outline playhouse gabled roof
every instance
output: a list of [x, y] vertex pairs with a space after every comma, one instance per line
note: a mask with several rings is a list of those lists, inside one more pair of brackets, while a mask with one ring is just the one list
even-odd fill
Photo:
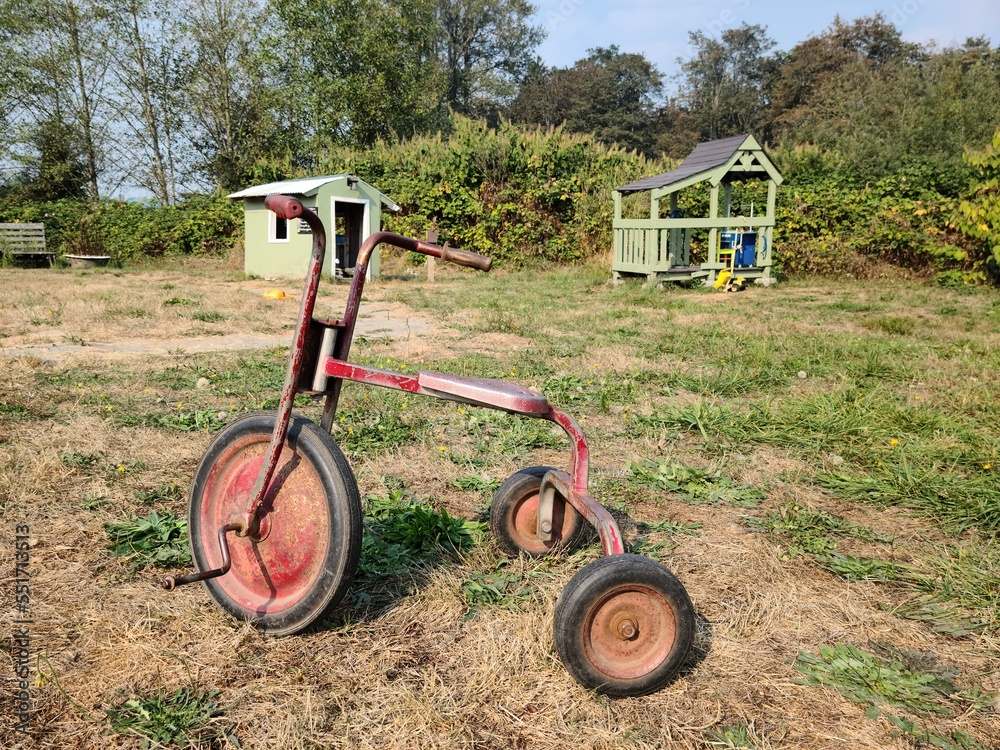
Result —
[[368, 183], [352, 174], [341, 174], [279, 181], [248, 188], [228, 195], [232, 199], [255, 198], [279, 194], [309, 196], [313, 196], [324, 186], [332, 182], [351, 179], [363, 184], [372, 191], [378, 194], [383, 207], [395, 212], [400, 210], [400, 206], [387, 196]]
[[742, 152], [754, 152], [753, 156], [769, 177], [780, 184], [782, 178], [752, 135], [744, 134], [723, 139], [700, 143], [679, 166], [670, 172], [644, 178], [616, 189], [622, 195], [671, 187], [678, 189], [709, 179], [718, 184], [722, 177], [736, 165]]

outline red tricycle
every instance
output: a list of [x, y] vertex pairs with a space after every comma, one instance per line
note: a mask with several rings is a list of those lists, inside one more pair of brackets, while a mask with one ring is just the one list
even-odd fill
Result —
[[[613, 696], [642, 695], [662, 688], [682, 668], [695, 634], [695, 611], [681, 582], [659, 562], [626, 552], [615, 518], [588, 492], [589, 447], [578, 423], [536, 391], [508, 382], [423, 371], [408, 375], [347, 361], [371, 255], [383, 243], [488, 272], [492, 260], [475, 253], [381, 232], [368, 236], [359, 252], [343, 318], [335, 321], [313, 318], [327, 238], [321, 219], [292, 196], [271, 195], [264, 204], [281, 218], [304, 220], [312, 230], [313, 246], [281, 398], [276, 411], [251, 413], [228, 424], [211, 442], [196, 471], [189, 497], [189, 537], [197, 573], [163, 581], [164, 589], [203, 580], [212, 598], [226, 611], [273, 635], [292, 635], [323, 619], [337, 606], [352, 582], [362, 547], [362, 507], [354, 473], [330, 434], [344, 381], [358, 382], [554, 422], [567, 433], [571, 450], [569, 471], [539, 466], [516, 472], [495, 492], [488, 523], [499, 547], [508, 555], [539, 556], [571, 546], [585, 529], [584, 519], [597, 530], [605, 556], [580, 568], [559, 596], [554, 613], [554, 640], [559, 656], [572, 676], [583, 686]], [[320, 425], [291, 413], [297, 392], [325, 399]]]

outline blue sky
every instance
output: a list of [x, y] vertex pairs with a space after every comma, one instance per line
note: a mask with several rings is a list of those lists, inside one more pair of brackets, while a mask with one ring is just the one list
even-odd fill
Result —
[[880, 2], [840, 0], [831, 3], [783, 0], [696, 0], [692, 2], [672, 0], [533, 0], [538, 8], [537, 18], [549, 35], [538, 50], [547, 65], [567, 66], [584, 57], [588, 48], [617, 44], [623, 52], [642, 53], [669, 77], [677, 72], [676, 57], [689, 57], [688, 32], [696, 29], [716, 38], [726, 28], [738, 26], [743, 22], [765, 26], [780, 49], [788, 50], [796, 43], [825, 29], [838, 13], [847, 20], [882, 12], [901, 30], [906, 40], [925, 43], [934, 40], [940, 47], [963, 42], [970, 36], [987, 35], [997, 47], [1000, 43], [1000, 3], [996, 0], [884, 0]]

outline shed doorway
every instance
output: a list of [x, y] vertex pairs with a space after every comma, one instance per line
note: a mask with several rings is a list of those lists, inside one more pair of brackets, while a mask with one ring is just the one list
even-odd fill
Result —
[[346, 276], [353, 276], [355, 266], [362, 242], [370, 234], [369, 223], [369, 207], [366, 200], [333, 199], [334, 232], [337, 264], [335, 273], [339, 272]]

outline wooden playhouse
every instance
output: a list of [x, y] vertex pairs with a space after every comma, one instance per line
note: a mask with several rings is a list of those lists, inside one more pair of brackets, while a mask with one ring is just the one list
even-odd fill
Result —
[[[614, 279], [644, 276], [649, 283], [703, 279], [708, 283], [714, 282], [720, 270], [729, 268], [749, 280], [760, 279], [767, 284], [771, 276], [774, 217], [777, 188], [782, 182], [781, 176], [753, 135], [739, 136], [702, 143], [674, 170], [625, 185], [614, 190], [614, 254], [612, 270]], [[768, 187], [765, 210], [758, 215], [733, 215], [732, 192], [733, 184], [751, 180], [764, 181]], [[709, 185], [709, 211], [707, 217], [687, 217], [678, 209], [678, 196], [681, 191], [695, 188], [705, 182]], [[647, 191], [651, 192], [649, 217], [629, 218], [623, 217], [623, 196]], [[691, 264], [692, 232], [708, 229], [706, 262]]]

